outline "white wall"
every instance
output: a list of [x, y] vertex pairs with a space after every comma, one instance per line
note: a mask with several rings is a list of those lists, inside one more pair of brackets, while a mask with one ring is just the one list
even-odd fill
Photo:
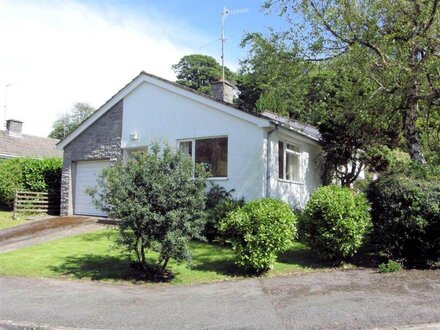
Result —
[[[303, 208], [314, 190], [322, 184], [321, 175], [321, 148], [311, 141], [287, 130], [280, 128], [270, 135], [271, 153], [269, 188], [269, 193], [270, 197], [281, 199], [289, 203], [291, 206]], [[301, 146], [301, 183], [294, 183], [279, 179], [278, 168], [278, 141], [280, 140]]]
[[[124, 98], [123, 112], [122, 139], [121, 144], [122, 148], [131, 148], [148, 145], [154, 140], [165, 140], [170, 144], [177, 147], [177, 140], [184, 139], [223, 136], [228, 136], [228, 178], [223, 180], [214, 181], [228, 189], [235, 189], [235, 196], [239, 197], [243, 196], [247, 200], [264, 197], [265, 174], [264, 143], [265, 133], [264, 129], [244, 120], [197, 102], [184, 96], [173, 93], [164, 89], [145, 82]], [[138, 140], [134, 141], [130, 140], [130, 134], [138, 133]]]

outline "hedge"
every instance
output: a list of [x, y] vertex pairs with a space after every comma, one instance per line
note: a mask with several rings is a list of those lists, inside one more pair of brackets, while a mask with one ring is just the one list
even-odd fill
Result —
[[62, 160], [59, 158], [45, 158], [41, 159], [27, 158], [13, 158], [0, 161], [0, 204], [5, 207], [12, 207], [14, 196], [16, 190], [33, 191], [41, 191], [48, 192], [55, 196], [59, 197], [61, 178]]
[[367, 191], [367, 195], [372, 207], [371, 211], [374, 229], [373, 236], [380, 247], [389, 257], [397, 260], [402, 259], [408, 264], [423, 266], [428, 266], [440, 261], [440, 182], [436, 180], [423, 180], [401, 174], [390, 173], [381, 176], [377, 181], [371, 183]]

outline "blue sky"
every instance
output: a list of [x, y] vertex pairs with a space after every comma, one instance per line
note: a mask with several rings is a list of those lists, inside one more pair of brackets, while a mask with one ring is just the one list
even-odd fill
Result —
[[24, 121], [23, 133], [45, 136], [50, 132], [53, 122], [64, 113], [69, 112], [74, 102], [88, 102], [97, 109], [142, 70], [172, 80], [176, 79], [170, 65], [177, 63], [182, 56], [197, 53], [212, 55], [220, 62], [221, 45], [220, 41], [220, 15], [224, 6], [231, 10], [238, 9], [249, 9], [248, 13], [227, 16], [225, 25], [226, 47], [226, 65], [233, 69], [239, 68], [239, 59], [246, 57], [246, 51], [238, 47], [246, 32], [268, 32], [268, 26], [280, 31], [286, 28], [285, 20], [275, 14], [267, 15], [261, 10], [262, 0], [134, 0], [130, 1], [43, 0], [0, 0], [0, 38], [3, 47], [0, 56], [0, 104], [8, 110], [1, 115], [2, 121], [12, 118]]
[[227, 62], [235, 68], [239, 66], [239, 60], [246, 57], [246, 50], [241, 48], [239, 44], [246, 33], [253, 32], [267, 33], [269, 27], [278, 30], [287, 29], [285, 18], [281, 18], [274, 12], [269, 14], [262, 8], [263, 0], [143, 0], [121, 1], [111, 0], [111, 1], [91, 3], [90, 1], [82, 1], [82, 3], [95, 7], [102, 11], [110, 11], [115, 8], [119, 8], [123, 11], [129, 11], [140, 18], [153, 16], [185, 27], [184, 31], [194, 32], [197, 36], [192, 40], [191, 35], [174, 35], [173, 40], [197, 52], [214, 56], [220, 62], [220, 41], [214, 41], [220, 39], [220, 16], [224, 6], [230, 10], [239, 9], [248, 9], [246, 14], [231, 14], [225, 19], [226, 55]]

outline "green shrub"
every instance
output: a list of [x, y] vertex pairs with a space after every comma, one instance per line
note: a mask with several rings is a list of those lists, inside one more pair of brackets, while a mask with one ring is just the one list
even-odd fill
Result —
[[[100, 209], [106, 212], [110, 218], [118, 219], [118, 244], [127, 251], [129, 256], [136, 259], [135, 265], [148, 274], [166, 275], [166, 268], [171, 257], [178, 262], [190, 261], [191, 255], [188, 244], [191, 239], [203, 239], [201, 233], [205, 220], [204, 210], [206, 197], [205, 186], [206, 172], [201, 164], [194, 164], [191, 159], [181, 152], [177, 152], [168, 145], [162, 147], [156, 142], [148, 146], [148, 153], [134, 153], [133, 158], [125, 162], [121, 161], [104, 170], [98, 178], [98, 183], [95, 188], [88, 191], [92, 196], [95, 205]], [[151, 251], [156, 252], [158, 256], [155, 264], [146, 254]]]
[[307, 245], [308, 245], [319, 254], [321, 258], [337, 261], [353, 256], [362, 244], [365, 236], [368, 232], [370, 225], [369, 205], [364, 195], [353, 192], [347, 188], [336, 186], [327, 186], [319, 188], [314, 192], [306, 206], [301, 219], [301, 227], [304, 233], [304, 238]]
[[378, 269], [379, 273], [387, 273], [398, 272], [402, 270], [402, 266], [400, 263], [390, 259], [387, 263], [383, 263], [379, 264]]
[[223, 187], [216, 184], [211, 183], [211, 189], [207, 192], [206, 209], [206, 222], [205, 227], [203, 231], [203, 235], [207, 238], [208, 241], [214, 241], [220, 239], [219, 227], [220, 221], [225, 218], [228, 213], [244, 205], [244, 199], [234, 199], [232, 195], [233, 190], [228, 191]]
[[433, 181], [440, 181], [440, 166], [436, 165], [428, 164], [422, 164], [418, 162], [407, 160], [401, 160], [396, 162], [391, 166], [390, 166], [389, 170], [384, 173], [384, 175], [398, 175], [402, 176], [416, 180]]
[[281, 201], [273, 199], [262, 199], [255, 200], [234, 211], [230, 212], [220, 225], [220, 229], [225, 236], [229, 238], [233, 248], [235, 256], [235, 263], [249, 272], [263, 272], [273, 267], [278, 253], [286, 250], [292, 242], [296, 234], [296, 218], [289, 205]]
[[59, 158], [45, 158], [41, 159], [25, 158], [11, 158], [0, 162], [0, 204], [7, 206], [11, 206], [13, 202], [14, 194], [16, 190], [34, 191], [49, 192], [59, 200], [59, 195], [61, 179], [62, 160]]
[[[402, 259], [409, 264], [421, 266], [427, 266], [440, 260], [440, 180], [426, 181], [409, 177], [402, 174], [389, 173], [383, 175], [376, 181], [370, 184], [367, 195], [372, 207], [373, 237], [383, 252], [393, 259]], [[420, 176], [419, 172], [412, 176]]]

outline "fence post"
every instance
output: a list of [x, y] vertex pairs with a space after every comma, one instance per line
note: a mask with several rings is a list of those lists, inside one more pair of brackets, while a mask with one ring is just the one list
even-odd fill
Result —
[[16, 218], [17, 204], [17, 200], [18, 192], [16, 189], [14, 198], [13, 211], [13, 220], [16, 220], [17, 216]]

